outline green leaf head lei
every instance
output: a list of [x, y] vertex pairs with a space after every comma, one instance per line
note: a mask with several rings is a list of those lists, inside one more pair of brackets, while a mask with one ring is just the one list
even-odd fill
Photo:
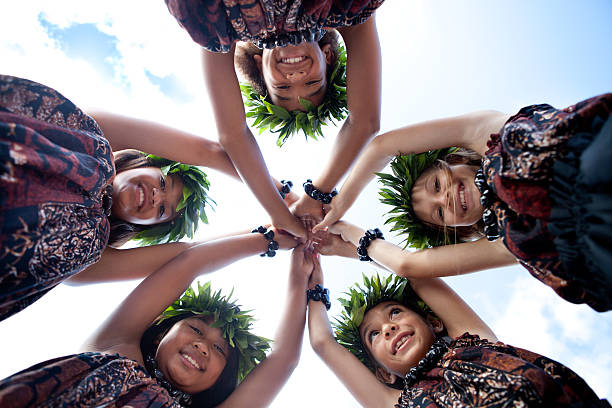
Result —
[[389, 215], [384, 224], [393, 224], [391, 231], [399, 231], [399, 235], [405, 235], [405, 247], [410, 247], [421, 249], [449, 244], [455, 242], [451, 234], [446, 231], [440, 231], [428, 227], [415, 215], [411, 200], [412, 188], [420, 175], [437, 161], [458, 150], [453, 147], [416, 154], [400, 155], [395, 157], [390, 164], [392, 173], [377, 173], [380, 183], [384, 186], [379, 190], [380, 201], [393, 207], [387, 214]]
[[251, 311], [242, 311], [232, 298], [233, 291], [227, 296], [221, 294], [220, 290], [213, 292], [210, 281], [202, 285], [198, 282], [197, 291], [192, 287], [188, 288], [185, 293], [164, 311], [156, 323], [160, 324], [167, 319], [177, 316], [186, 315], [197, 315], [212, 316], [215, 322], [210, 326], [220, 328], [224, 337], [232, 348], [236, 349], [238, 356], [238, 382], [242, 381], [254, 367], [266, 357], [266, 352], [270, 347], [271, 340], [249, 333], [254, 319], [249, 313]]
[[289, 111], [283, 107], [270, 103], [265, 96], [261, 95], [255, 91], [251, 85], [244, 83], [240, 84], [246, 111], [246, 117], [252, 118], [252, 126], [259, 129], [259, 135], [268, 129], [273, 133], [277, 133], [277, 145], [281, 146], [295, 133], [302, 131], [306, 138], [310, 137], [316, 140], [319, 137], [323, 137], [322, 126], [330, 122], [335, 125], [334, 120], [339, 121], [343, 120], [348, 112], [346, 94], [346, 53], [344, 45], [339, 45], [337, 60], [328, 81], [326, 93], [322, 102], [318, 107], [308, 100], [299, 98], [299, 102], [304, 110]]
[[192, 239], [199, 222], [208, 223], [205, 207], [207, 203], [211, 205], [216, 203], [208, 195], [210, 184], [205, 173], [198, 167], [177, 162], [150, 154], [146, 157], [152, 164], [160, 168], [163, 176], [179, 175], [183, 183], [183, 195], [176, 208], [178, 214], [174, 220], [160, 224], [140, 232], [133, 238], [141, 246], [146, 246], [177, 241], [186, 236]]
[[416, 312], [423, 317], [429, 315], [436, 316], [431, 310], [416, 294], [410, 285], [408, 279], [391, 275], [386, 278], [382, 278], [377, 274], [369, 278], [363, 274], [363, 286], [356, 282], [345, 294], [349, 298], [338, 298], [343, 308], [339, 317], [335, 318], [332, 324], [335, 332], [335, 337], [339, 344], [345, 347], [373, 372], [375, 372], [375, 367], [361, 339], [359, 328], [367, 312], [378, 304], [387, 301], [395, 301]]

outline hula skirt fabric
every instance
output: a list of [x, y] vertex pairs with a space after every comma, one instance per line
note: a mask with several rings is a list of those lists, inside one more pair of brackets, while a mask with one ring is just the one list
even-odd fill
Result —
[[0, 386], [0, 406], [16, 408], [25, 407], [119, 407], [130, 406], [134, 408], [151, 408], [180, 407], [170, 395], [135, 361], [115, 355], [96, 353], [84, 353], [49, 360], [31, 367], [1, 381]]
[[556, 109], [549, 105], [536, 105], [525, 107], [508, 121], [498, 135], [492, 135], [483, 165], [488, 184], [499, 199], [493, 206], [505, 245], [529, 271], [532, 275], [555, 290], [563, 298], [574, 303], [585, 303], [598, 311], [612, 310], [612, 186], [612, 122], [609, 115], [612, 110], [612, 94], [606, 94], [586, 100], [562, 110]]
[[251, 42], [261, 48], [270, 48], [305, 42], [318, 41], [323, 35], [325, 29], [356, 25], [365, 22], [385, 0], [327, 0], [317, 1], [295, 0], [214, 0], [210, 1], [200, 0], [165, 0], [169, 10], [194, 41], [209, 51], [218, 52], [228, 52], [235, 40]]
[[466, 333], [452, 342], [448, 350], [434, 368], [425, 374], [424, 378], [409, 388], [404, 388], [396, 408], [506, 407], [610, 407], [606, 400], [601, 401], [588, 385], [574, 372], [560, 363], [535, 353], [498, 342], [491, 343], [476, 336]]
[[95, 121], [59, 93], [41, 84], [14, 77], [0, 76], [0, 321], [28, 306], [57, 284], [99, 260], [108, 240], [110, 226], [102, 206], [101, 193], [111, 182], [115, 174], [111, 148]]

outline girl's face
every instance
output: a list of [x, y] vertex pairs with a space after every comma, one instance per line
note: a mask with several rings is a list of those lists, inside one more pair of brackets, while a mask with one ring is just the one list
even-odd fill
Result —
[[475, 174], [477, 167], [463, 164], [449, 166], [450, 176], [446, 170], [435, 167], [428, 169], [416, 180], [411, 193], [413, 208], [416, 216], [420, 219], [431, 224], [451, 227], [472, 225], [478, 222], [482, 216], [484, 209], [480, 203], [480, 194], [474, 182]]
[[193, 394], [203, 391], [214, 385], [225, 367], [230, 350], [226, 341], [223, 337], [220, 329], [211, 327], [212, 318], [200, 317], [190, 317], [176, 323], [163, 338], [158, 347], [155, 357], [158, 363], [158, 367], [162, 372], [167, 380], [183, 391]]
[[272, 102], [290, 111], [305, 110], [299, 102], [298, 97], [309, 100], [316, 106], [322, 102], [327, 88], [327, 78], [326, 74], [327, 64], [331, 63], [332, 55], [331, 45], [327, 44], [321, 48], [315, 41], [294, 46], [278, 47], [271, 49], [264, 49], [261, 56], [255, 55], [255, 61], [262, 72], [268, 93]]
[[183, 195], [183, 183], [179, 175], [164, 176], [158, 167], [142, 167], [121, 172], [116, 175], [113, 182], [113, 199], [112, 214], [125, 221], [136, 224], [149, 225], [161, 223], [171, 220], [177, 216], [176, 208]]
[[423, 358], [435, 340], [435, 335], [432, 326], [416, 313], [399, 303], [390, 301], [381, 303], [367, 312], [359, 329], [362, 341], [365, 346], [378, 364], [386, 368], [388, 372], [402, 377]]

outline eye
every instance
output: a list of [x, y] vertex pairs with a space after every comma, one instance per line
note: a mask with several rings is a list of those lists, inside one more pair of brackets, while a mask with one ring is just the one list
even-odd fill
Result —
[[313, 85], [317, 84], [321, 82], [321, 79], [317, 79], [319, 80], [314, 80], [306, 82], [306, 85]]
[[162, 203], [162, 205], [160, 205], [159, 212], [159, 218], [160, 218], [164, 215], [165, 211], [165, 207]]
[[190, 327], [196, 334], [201, 335], [202, 335], [202, 332], [196, 327], [190, 325]]
[[224, 349], [220, 346], [218, 344], [214, 344], [214, 346], [215, 350], [216, 350], [225, 357], [226, 354], [225, 353]]
[[442, 208], [443, 207], [439, 207], [438, 211], [438, 215], [439, 215], [441, 221], [444, 221], [444, 212]]
[[440, 191], [440, 183], [438, 177], [437, 178], [436, 176], [434, 185], [435, 187], [435, 191], [438, 192]]
[[393, 308], [390, 312], [390, 317], [392, 318], [399, 314], [401, 311], [401, 309], [397, 308]]
[[370, 332], [368, 336], [370, 343], [372, 343], [373, 342], [375, 338], [380, 332], [378, 330], [374, 330]]
[[162, 190], [165, 190], [166, 184], [165, 180], [162, 174], [160, 177], [160, 186]]
[[285, 90], [290, 88], [290, 86], [288, 85], [280, 85], [276, 86], [276, 90], [277, 89]]

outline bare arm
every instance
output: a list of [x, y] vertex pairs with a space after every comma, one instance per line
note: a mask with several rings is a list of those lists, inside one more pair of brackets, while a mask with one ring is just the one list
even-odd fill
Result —
[[[342, 382], [362, 406], [370, 408], [378, 407], [385, 408], [394, 406], [399, 396], [399, 391], [386, 386], [375, 377], [352, 353], [336, 342], [333, 336], [326, 309], [322, 303], [310, 300], [308, 306], [309, 310], [308, 317], [309, 334], [311, 346], [318, 355]], [[323, 284], [323, 277], [318, 264], [313, 272], [310, 285], [312, 288], [316, 283]]]
[[[321, 172], [313, 181], [313, 185], [318, 189], [324, 192], [331, 192], [340, 180], [349, 169], [363, 148], [375, 135], [378, 131], [380, 126], [381, 84], [381, 57], [379, 40], [374, 15], [367, 22], [354, 26], [339, 29], [345, 43], [347, 51], [347, 106], [349, 114], [338, 134], [330, 155], [330, 159]], [[322, 204], [304, 194], [293, 211], [298, 216], [312, 215], [318, 223], [323, 218]]]
[[306, 298], [305, 293], [308, 286], [308, 279], [312, 271], [313, 265], [312, 254], [304, 252], [304, 246], [300, 245], [293, 250], [290, 272], [288, 290], [284, 311], [275, 336], [272, 352], [255, 368], [239, 386], [219, 407], [265, 407], [269, 405], [285, 383], [297, 365], [299, 360], [306, 317]]
[[[427, 278], [459, 275], [513, 264], [517, 262], [515, 257], [506, 249], [501, 239], [492, 242], [482, 239], [472, 242], [450, 245], [410, 252], [384, 240], [377, 239], [371, 242], [368, 248], [368, 255], [378, 263], [398, 275], [409, 278]], [[366, 232], [361, 228], [343, 221], [339, 221], [329, 228], [331, 232], [341, 234], [342, 238], [359, 246], [359, 240]]]
[[[138, 345], [143, 332], [165, 308], [178, 298], [198, 275], [212, 272], [245, 257], [263, 252], [267, 249], [268, 241], [260, 234], [244, 234], [228, 238], [208, 242], [193, 246], [172, 259], [149, 276], [135, 288], [94, 334], [88, 342], [89, 349], [93, 351], [106, 351], [118, 345]], [[281, 247], [287, 248], [287, 243], [282, 243]]]
[[225, 54], [208, 52], [202, 49], [202, 58], [205, 81], [207, 85], [217, 125], [220, 142], [231, 159], [241, 177], [271, 217], [274, 225], [291, 233], [296, 236], [306, 238], [306, 233], [302, 225], [290, 212], [278, 193], [278, 189], [271, 178], [257, 143], [247, 125], [242, 99], [237, 78], [234, 69], [234, 47], [231, 52]]
[[484, 339], [494, 342], [498, 340], [491, 329], [461, 298], [461, 297], [439, 278], [429, 278], [427, 279], [414, 279], [410, 280], [411, 286], [419, 296], [436, 314], [441, 319], [445, 326], [450, 337], [455, 338], [466, 332], [477, 335]]
[[324, 221], [315, 227], [314, 231], [327, 227], [341, 218], [352, 205], [365, 186], [398, 154], [418, 153], [451, 146], [468, 148], [484, 156], [490, 134], [498, 132], [508, 118], [508, 115], [493, 111], [482, 111], [460, 116], [429, 121], [397, 129], [378, 136], [370, 143], [361, 155], [337, 196], [333, 199]]
[[113, 150], [135, 149], [185, 163], [209, 167], [224, 173], [236, 179], [240, 178], [231, 161], [222, 146], [218, 143], [190, 133], [160, 124], [140, 119], [127, 117], [112, 113], [100, 111], [88, 112], [99, 124], [105, 136], [109, 141]]

